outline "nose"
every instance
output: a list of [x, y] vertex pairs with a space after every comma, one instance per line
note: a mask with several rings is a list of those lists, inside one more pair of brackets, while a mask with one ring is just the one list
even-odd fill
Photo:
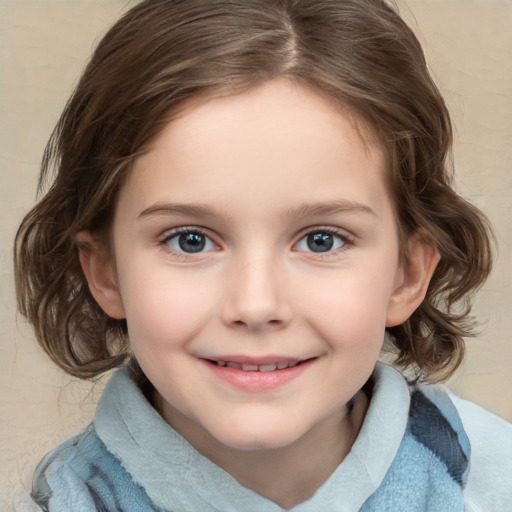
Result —
[[290, 321], [291, 315], [290, 303], [287, 299], [287, 292], [283, 272], [272, 258], [254, 256], [244, 259], [231, 267], [226, 284], [226, 293], [222, 308], [222, 315], [224, 323], [232, 327], [256, 331], [282, 328]]

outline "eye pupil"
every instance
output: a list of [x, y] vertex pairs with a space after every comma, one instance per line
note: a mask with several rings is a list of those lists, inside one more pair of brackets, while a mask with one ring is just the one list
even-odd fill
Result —
[[326, 233], [314, 233], [307, 236], [307, 244], [309, 249], [314, 252], [326, 252], [331, 250], [334, 244], [334, 238], [332, 234]]
[[178, 240], [180, 248], [185, 252], [192, 253], [198, 252], [202, 251], [205, 247], [206, 243], [206, 237], [198, 233], [187, 233], [179, 236]]

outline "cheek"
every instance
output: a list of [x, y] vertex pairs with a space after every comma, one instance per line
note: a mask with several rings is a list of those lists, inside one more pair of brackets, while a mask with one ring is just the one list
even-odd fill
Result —
[[394, 285], [394, 275], [390, 271], [390, 267], [368, 266], [363, 265], [358, 269], [345, 269], [337, 275], [321, 281], [317, 280], [315, 284], [311, 286], [308, 294], [301, 294], [308, 299], [302, 303], [302, 307], [306, 314], [309, 321], [328, 343], [337, 349], [354, 350], [362, 354], [367, 350], [371, 353], [378, 354], [384, 337], [387, 309]]
[[156, 349], [162, 351], [172, 350], [176, 347], [186, 345], [201, 329], [207, 318], [207, 312], [211, 310], [213, 301], [207, 290], [199, 290], [196, 282], [171, 272], [159, 271], [153, 265], [153, 270], [149, 269], [143, 272], [129, 272], [124, 275], [139, 276], [135, 279], [124, 279], [121, 293], [126, 313], [129, 334], [132, 346], [135, 352], [141, 347]]
[[317, 329], [328, 343], [338, 349], [364, 351], [368, 348], [371, 352], [375, 348], [380, 346], [384, 336], [386, 313], [385, 308], [380, 304], [370, 300], [357, 302], [348, 298], [339, 298], [338, 300], [325, 303], [317, 302], [318, 314], [315, 319]]

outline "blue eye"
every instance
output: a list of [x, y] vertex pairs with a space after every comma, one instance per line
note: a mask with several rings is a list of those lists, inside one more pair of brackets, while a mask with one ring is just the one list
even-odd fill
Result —
[[299, 241], [296, 248], [301, 251], [319, 253], [326, 253], [341, 248], [347, 243], [340, 235], [327, 231], [316, 231], [308, 234]]
[[198, 253], [215, 249], [216, 245], [212, 242], [208, 236], [200, 232], [191, 230], [187, 230], [167, 237], [164, 243], [170, 247], [174, 251], [178, 253], [187, 253], [189, 254]]

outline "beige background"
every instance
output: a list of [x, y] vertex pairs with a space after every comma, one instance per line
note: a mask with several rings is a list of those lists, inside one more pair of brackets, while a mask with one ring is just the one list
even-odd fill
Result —
[[[33, 340], [30, 330], [15, 313], [11, 258], [12, 242], [17, 225], [34, 200], [39, 161], [46, 141], [95, 41], [129, 3], [123, 0], [0, 0], [0, 287], [0, 355], [1, 413], [0, 510], [8, 510], [13, 489], [29, 482], [35, 462], [59, 441], [76, 431], [90, 419], [102, 385], [77, 382], [57, 371], [45, 358]], [[480, 338], [468, 342], [469, 354], [463, 370], [449, 383], [455, 392], [512, 421], [512, 273], [511, 256], [512, 234], [512, 1], [505, 0], [410, 0], [407, 7], [400, 1], [402, 13], [419, 33], [436, 78], [448, 101], [457, 129], [455, 152], [459, 190], [487, 213], [495, 224], [500, 244], [500, 254], [492, 278], [477, 297], [477, 312], [484, 329]]]

